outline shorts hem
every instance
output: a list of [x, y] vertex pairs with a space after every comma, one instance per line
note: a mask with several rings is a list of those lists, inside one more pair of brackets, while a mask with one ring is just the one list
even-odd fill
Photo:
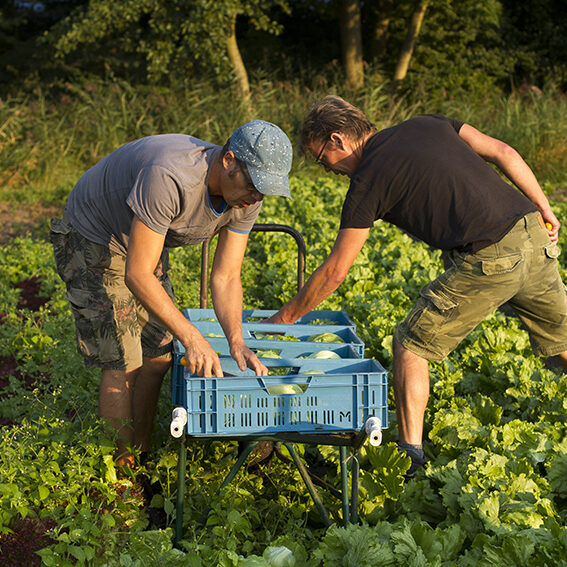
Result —
[[567, 344], [562, 344], [564, 345], [560, 345], [552, 347], [538, 347], [533, 349], [535, 355], [543, 357], [549, 357], [556, 356], [562, 353], [567, 351]]
[[128, 372], [134, 370], [141, 367], [143, 363], [131, 365], [126, 364], [123, 362], [104, 362], [89, 360], [85, 359], [84, 361], [86, 366], [88, 367], [101, 369], [102, 371], [107, 370], [123, 371]]
[[395, 334], [396, 340], [407, 350], [431, 362], [440, 362], [444, 360], [447, 355], [440, 355], [427, 349], [416, 343], [410, 339], [406, 338], [402, 338]]

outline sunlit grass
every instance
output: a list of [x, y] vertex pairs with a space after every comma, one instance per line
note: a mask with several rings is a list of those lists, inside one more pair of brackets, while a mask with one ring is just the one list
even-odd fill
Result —
[[[57, 94], [47, 94], [39, 89], [26, 97], [0, 100], [0, 200], [30, 204], [41, 201], [60, 205], [80, 175], [105, 155], [123, 143], [143, 136], [171, 132], [187, 133], [214, 143], [223, 144], [234, 129], [244, 122], [257, 118], [274, 122], [283, 128], [295, 145], [303, 117], [314, 101], [329, 93], [339, 94], [365, 110], [380, 129], [421, 113], [438, 112], [466, 121], [491, 135], [501, 138], [518, 149], [532, 167], [548, 192], [567, 183], [567, 98], [552, 88], [547, 89], [540, 95], [485, 95], [485, 99], [416, 96], [416, 92], [392, 95], [376, 76], [369, 75], [365, 88], [352, 93], [331, 77], [315, 75], [294, 80], [279, 81], [260, 76], [254, 78], [250, 103], [242, 102], [231, 88], [222, 89], [203, 81], [175, 89], [143, 86], [135, 87], [122, 82], [85, 81], [82, 85], [68, 85]], [[316, 171], [313, 166], [297, 157], [292, 173]]]

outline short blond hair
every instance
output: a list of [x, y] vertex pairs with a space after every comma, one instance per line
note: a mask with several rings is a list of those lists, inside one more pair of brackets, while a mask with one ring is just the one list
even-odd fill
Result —
[[308, 150], [308, 146], [315, 142], [322, 142], [327, 140], [333, 132], [342, 133], [352, 140], [357, 141], [363, 139], [369, 134], [376, 132], [377, 128], [360, 109], [336, 95], [328, 95], [314, 105], [305, 117], [300, 135], [300, 153], [305, 154]]

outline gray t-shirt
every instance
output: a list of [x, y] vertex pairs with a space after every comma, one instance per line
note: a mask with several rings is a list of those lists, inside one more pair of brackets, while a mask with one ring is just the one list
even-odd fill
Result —
[[244, 209], [233, 209], [224, 204], [216, 211], [210, 201], [207, 188], [209, 170], [220, 151], [220, 147], [183, 134], [163, 134], [144, 138], [127, 143], [105, 157], [82, 176], [70, 194], [66, 209], [68, 219], [78, 232], [93, 242], [107, 245], [115, 252], [126, 255], [129, 234], [134, 214], [153, 231], [166, 236], [165, 247], [173, 247], [204, 242], [223, 226], [238, 232], [248, 233], [253, 225], [261, 207], [261, 201]]

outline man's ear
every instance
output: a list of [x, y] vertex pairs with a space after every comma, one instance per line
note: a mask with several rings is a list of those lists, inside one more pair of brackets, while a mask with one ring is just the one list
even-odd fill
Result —
[[231, 150], [228, 150], [224, 155], [222, 159], [224, 168], [228, 170], [232, 169], [233, 168], [236, 161], [236, 158], [234, 154]]
[[329, 140], [334, 144], [336, 148], [340, 150], [344, 149], [344, 144], [343, 135], [338, 132], [334, 132], [329, 136]]

